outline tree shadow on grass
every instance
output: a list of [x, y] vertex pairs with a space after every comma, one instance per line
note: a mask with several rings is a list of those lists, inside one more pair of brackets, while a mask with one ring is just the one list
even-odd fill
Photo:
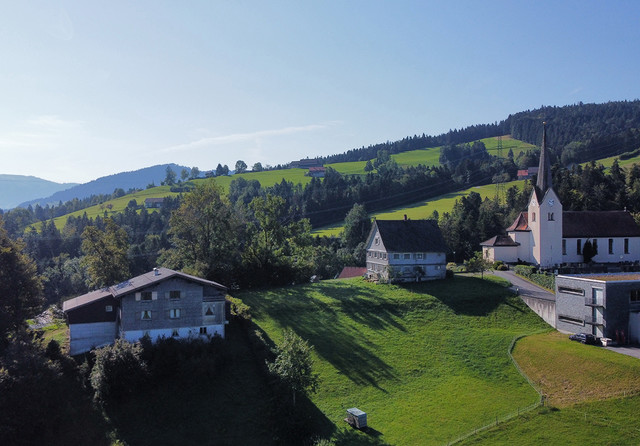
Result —
[[[405, 330], [398, 320], [401, 315], [397, 305], [378, 296], [373, 292], [364, 291], [360, 288], [353, 288], [332, 284], [324, 284], [320, 287], [291, 287], [277, 290], [278, 298], [260, 299], [258, 295], [245, 301], [257, 317], [268, 317], [274, 319], [280, 326], [291, 329], [314, 346], [316, 353], [325, 359], [355, 384], [368, 384], [380, 389], [378, 381], [394, 379], [395, 375], [392, 367], [384, 361], [375, 353], [376, 345], [357, 326], [362, 325], [371, 330]], [[312, 293], [323, 293], [322, 299], [313, 296]]]
[[453, 279], [441, 280], [428, 282], [404, 284], [403, 287], [416, 293], [422, 293], [432, 295], [457, 314], [472, 316], [485, 316], [491, 313], [499, 306], [506, 303], [508, 297], [514, 294], [505, 286], [477, 277], [464, 277], [458, 276]]

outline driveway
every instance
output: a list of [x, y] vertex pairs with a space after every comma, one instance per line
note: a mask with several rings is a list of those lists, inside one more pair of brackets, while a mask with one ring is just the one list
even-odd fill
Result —
[[492, 273], [497, 276], [507, 280], [513, 285], [510, 287], [520, 295], [531, 297], [555, 302], [555, 294], [548, 291], [518, 276], [512, 271], [493, 271]]

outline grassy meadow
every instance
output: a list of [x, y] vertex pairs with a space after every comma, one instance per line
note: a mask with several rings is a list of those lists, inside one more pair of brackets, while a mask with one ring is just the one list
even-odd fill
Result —
[[555, 444], [580, 445], [597, 438], [598, 444], [607, 445], [640, 444], [640, 430], [637, 426], [637, 414], [640, 409], [640, 360], [601, 348], [570, 341], [566, 335], [554, 331], [524, 338], [518, 341], [513, 352], [514, 357], [525, 372], [542, 390], [547, 397], [548, 406], [526, 414], [466, 440], [461, 444], [506, 445], [524, 445]]
[[[547, 329], [546, 325], [506, 288], [507, 283], [494, 277], [488, 280], [472, 277], [457, 277], [451, 280], [407, 285], [377, 285], [358, 279], [325, 281], [321, 283], [237, 294], [250, 307], [254, 321], [270, 340], [280, 342], [283, 329], [290, 328], [314, 346], [314, 370], [321, 376], [318, 393], [310, 396], [311, 401], [329, 422], [321, 427], [325, 437], [331, 437], [339, 444], [389, 444], [416, 445], [443, 444], [489, 422], [494, 418], [537, 403], [539, 395], [514, 368], [506, 351], [514, 336]], [[346, 408], [357, 407], [367, 412], [370, 429], [367, 433], [350, 430], [343, 421]]]
[[[441, 215], [452, 210], [456, 200], [460, 200], [462, 197], [467, 196], [472, 192], [479, 193], [483, 198], [494, 198], [496, 193], [496, 184], [488, 184], [490, 185], [478, 186], [459, 191], [446, 194], [427, 200], [420, 201], [409, 205], [399, 206], [396, 208], [370, 214], [371, 217], [382, 220], [399, 220], [404, 218], [404, 215], [411, 219], [426, 219], [431, 217], [435, 210]], [[326, 227], [315, 229], [312, 234], [319, 236], [339, 236], [343, 229], [344, 221], [340, 223]], [[521, 180], [509, 182], [504, 184], [505, 190], [513, 186], [523, 188], [524, 181]]]

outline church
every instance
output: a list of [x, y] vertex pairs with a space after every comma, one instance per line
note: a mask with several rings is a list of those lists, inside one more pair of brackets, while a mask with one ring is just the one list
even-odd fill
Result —
[[[595, 252], [591, 260], [597, 263], [632, 263], [640, 261], [640, 228], [628, 211], [563, 211], [562, 203], [553, 188], [549, 156], [546, 146], [546, 129], [543, 125], [543, 135], [537, 181], [530, 198], [527, 210], [520, 213], [511, 226], [506, 229], [507, 235], [498, 235], [481, 243], [483, 254], [487, 260], [500, 260], [506, 263], [528, 263], [547, 269], [565, 265], [578, 265], [585, 262], [585, 253], [589, 256]], [[589, 254], [584, 252], [584, 246], [588, 240], [592, 247]]]

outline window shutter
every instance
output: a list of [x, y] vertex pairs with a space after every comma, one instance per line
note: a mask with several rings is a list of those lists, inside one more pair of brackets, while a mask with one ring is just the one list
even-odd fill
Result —
[[158, 296], [158, 292], [154, 291], [153, 293], [152, 291], [152, 300], [157, 300]]
[[135, 299], [136, 301], [140, 301], [141, 299], [141, 294], [140, 292], [136, 292], [135, 295]]

